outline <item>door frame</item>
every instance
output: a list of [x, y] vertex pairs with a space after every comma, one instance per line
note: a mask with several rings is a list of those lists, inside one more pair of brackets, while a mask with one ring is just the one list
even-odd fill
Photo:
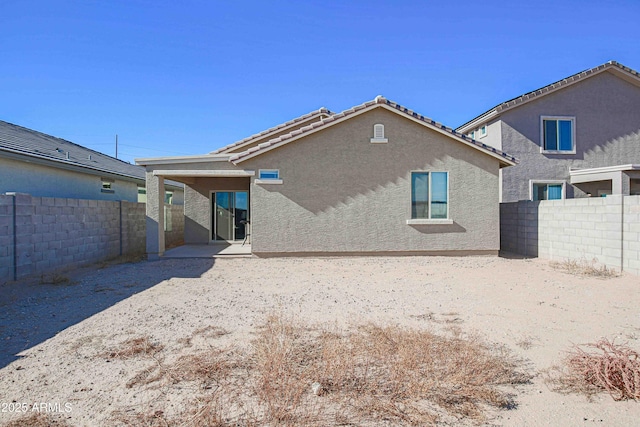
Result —
[[[219, 189], [217, 190], [209, 190], [209, 203], [208, 201], [209, 209], [208, 221], [209, 223], [209, 244], [219, 244], [223, 243], [232, 244], [240, 243], [242, 240], [221, 240], [213, 239], [215, 232], [214, 228], [215, 224], [213, 220], [214, 209], [213, 200], [213, 193], [234, 193], [234, 204], [235, 202], [235, 193], [242, 192], [247, 192], [247, 215], [249, 222], [251, 217], [250, 198], [250, 190], [229, 190]], [[233, 233], [235, 239], [235, 227]], [[235, 210], [235, 204], [234, 207]]]

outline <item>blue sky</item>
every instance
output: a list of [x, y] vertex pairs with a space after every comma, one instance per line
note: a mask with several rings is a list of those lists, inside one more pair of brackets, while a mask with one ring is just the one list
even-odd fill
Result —
[[0, 9], [0, 119], [69, 140], [114, 156], [116, 133], [119, 137], [119, 158], [133, 163], [133, 158], [205, 153], [323, 106], [337, 112], [382, 95], [454, 128], [501, 102], [612, 59], [634, 69], [640, 69], [640, 47], [637, 30], [640, 19], [639, 0], [473, 1], [233, 1], [91, 0], [65, 1], [1, 0]]

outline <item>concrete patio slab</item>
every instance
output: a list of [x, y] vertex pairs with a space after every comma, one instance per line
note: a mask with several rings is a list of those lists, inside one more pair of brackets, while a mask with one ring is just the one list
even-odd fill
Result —
[[251, 245], [249, 244], [241, 245], [243, 244], [211, 244], [207, 245], [184, 245], [167, 250], [162, 258], [205, 258], [228, 257], [251, 257]]

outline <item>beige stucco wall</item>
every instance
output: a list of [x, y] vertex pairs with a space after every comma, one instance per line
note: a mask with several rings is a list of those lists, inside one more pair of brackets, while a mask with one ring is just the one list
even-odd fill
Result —
[[[467, 251], [496, 252], [499, 245], [498, 160], [392, 112], [378, 108], [239, 164], [243, 169], [277, 168], [284, 183], [280, 185], [255, 184], [253, 177], [250, 192], [252, 229], [252, 250], [254, 254], [285, 253], [315, 253], [420, 252]], [[449, 171], [449, 205], [451, 225], [406, 225], [411, 210], [410, 172], [419, 171]], [[370, 140], [375, 123], [384, 123], [388, 144], [371, 144]], [[186, 206], [192, 201], [188, 190]]]
[[[640, 163], [640, 88], [608, 72], [604, 72], [503, 113], [501, 117], [502, 149], [520, 160], [520, 164], [503, 170], [503, 202], [529, 199], [529, 180], [559, 180], [570, 181], [569, 170], [636, 163]], [[541, 141], [540, 120], [541, 115], [550, 116], [568, 116], [575, 117], [576, 154], [546, 154], [540, 152]], [[567, 184], [567, 198], [586, 196], [580, 188]]]

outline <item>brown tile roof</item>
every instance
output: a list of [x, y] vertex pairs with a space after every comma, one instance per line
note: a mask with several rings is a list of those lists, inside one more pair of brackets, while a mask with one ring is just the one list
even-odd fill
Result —
[[287, 143], [291, 139], [295, 138], [329, 125], [334, 122], [338, 121], [352, 115], [357, 112], [374, 107], [378, 105], [385, 105], [394, 109], [398, 112], [421, 122], [430, 127], [446, 132], [452, 137], [466, 144], [471, 145], [489, 154], [493, 154], [505, 159], [506, 163], [519, 163], [516, 158], [495, 148], [479, 142], [466, 136], [427, 117], [426, 117], [381, 96], [377, 96], [374, 100], [363, 103], [341, 112], [322, 119], [316, 122], [258, 145], [247, 150], [236, 154], [230, 157], [230, 161], [235, 164], [266, 151]]
[[476, 117], [460, 126], [456, 130], [462, 129], [474, 122], [478, 121], [477, 125], [483, 124], [481, 119], [491, 113], [500, 113], [532, 100], [539, 97], [555, 91], [611, 68], [620, 70], [640, 80], [640, 73], [615, 61], [610, 61], [606, 63], [580, 72], [536, 90], [529, 92], [507, 101], [501, 103]]
[[303, 115], [263, 131], [213, 151], [209, 154], [218, 154], [227, 152], [227, 151], [249, 143], [255, 140], [276, 132], [294, 124], [305, 121], [314, 117], [315, 116], [319, 117], [325, 115], [332, 115], [333, 113], [326, 108], [323, 107], [319, 109]]

